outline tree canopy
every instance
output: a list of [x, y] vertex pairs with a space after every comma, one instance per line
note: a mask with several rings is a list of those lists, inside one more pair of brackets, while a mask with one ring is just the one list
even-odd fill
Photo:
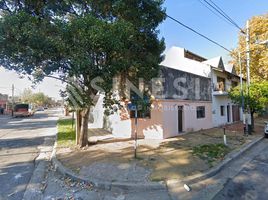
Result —
[[[268, 13], [260, 16], [254, 16], [249, 20], [250, 34], [250, 68], [251, 72], [250, 76], [253, 81], [257, 81], [268, 80], [268, 46], [259, 43], [268, 40]], [[245, 78], [246, 76], [246, 38], [245, 34], [241, 33], [239, 35], [239, 40], [237, 48], [233, 50], [231, 55], [233, 58], [233, 62], [237, 68], [237, 71], [239, 71], [238, 56], [238, 52], [242, 53], [241, 54], [242, 66], [242, 72]]]
[[20, 95], [21, 102], [26, 103], [31, 103], [37, 106], [51, 106], [55, 104], [55, 103], [52, 99], [52, 98], [48, 96], [41, 92], [35, 93], [30, 89], [24, 89], [24, 90]]
[[[246, 85], [244, 83], [243, 88], [243, 99], [245, 104], [243, 105], [249, 105], [250, 110], [252, 118], [253, 120], [253, 114], [257, 112], [262, 112], [268, 105], [268, 81], [265, 81], [261, 82], [256, 82], [251, 84], [249, 88], [249, 96], [248, 93], [248, 89]], [[242, 101], [242, 95], [240, 85], [236, 87], [232, 88], [229, 93], [229, 97], [231, 98], [233, 102], [242, 106], [243, 102]], [[254, 123], [253, 126], [254, 128]]]
[[[92, 86], [92, 80], [98, 76], [98, 84], [106, 93], [106, 107], [114, 103], [111, 99], [112, 77], [120, 75], [136, 79], [141, 78], [148, 80], [156, 76], [159, 70], [159, 64], [162, 60], [162, 53], [164, 49], [164, 40], [158, 38], [158, 25], [165, 19], [165, 11], [162, 7], [163, 0], [131, 0], [127, 1], [117, 0], [106, 1], [102, 0], [90, 0], [82, 1], [78, 0], [60, 1], [50, 0], [46, 1], [38, 0], [21, 0], [17, 1], [1, 0], [0, 5], [1, 16], [0, 21], [0, 62], [5, 68], [15, 70], [19, 73], [33, 76], [36, 82], [42, 80], [45, 76], [57, 78], [66, 82], [74, 89], [72, 94], [78, 106], [83, 110], [82, 114], [84, 119], [83, 138], [87, 141], [87, 118], [90, 106], [94, 104], [94, 95], [98, 93], [98, 88]], [[84, 140], [82, 146], [87, 145]]]

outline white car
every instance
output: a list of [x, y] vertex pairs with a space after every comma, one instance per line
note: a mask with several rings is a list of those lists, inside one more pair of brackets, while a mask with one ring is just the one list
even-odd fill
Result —
[[37, 107], [36, 111], [44, 111], [44, 108], [42, 107]]
[[267, 137], [268, 139], [268, 121], [263, 122], [265, 123], [264, 129], [264, 133], [265, 137]]

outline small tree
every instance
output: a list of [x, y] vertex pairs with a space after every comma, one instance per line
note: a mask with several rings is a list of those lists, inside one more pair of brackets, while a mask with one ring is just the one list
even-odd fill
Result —
[[[254, 115], [255, 113], [263, 111], [267, 105], [268, 103], [268, 81], [263, 81], [265, 82], [256, 83], [252, 83], [249, 88], [249, 96], [248, 93], [248, 89], [246, 85], [244, 85], [243, 90], [243, 94], [245, 105], [249, 105], [252, 122], [252, 127], [254, 130]], [[242, 107], [242, 95], [240, 85], [236, 87], [231, 89], [229, 93], [229, 97], [231, 98], [233, 102], [238, 104]]]

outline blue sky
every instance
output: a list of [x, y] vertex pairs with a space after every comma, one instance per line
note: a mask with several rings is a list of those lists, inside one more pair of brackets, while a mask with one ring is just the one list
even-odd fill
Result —
[[[198, 1], [200, 0], [166, 0], [164, 7], [166, 7], [168, 14], [202, 33], [206, 35], [230, 49], [236, 47], [238, 35], [238, 30], [213, 14]], [[160, 26], [160, 37], [164, 37], [165, 39], [167, 49], [173, 46], [179, 46], [187, 49], [204, 57], [211, 58], [221, 55], [225, 58], [228, 58], [228, 53], [219, 47], [196, 35], [190, 31], [177, 24], [169, 19], [166, 19]], [[268, 0], [214, 0], [214, 2], [220, 6], [238, 25], [244, 27], [247, 19], [251, 18], [252, 16], [264, 14], [268, 12]], [[24, 88], [28, 88], [32, 85], [30, 81], [26, 79], [19, 79], [18, 75], [15, 72], [7, 71], [0, 67], [0, 92], [11, 95], [11, 88], [12, 82], [15, 86], [15, 95], [20, 94]], [[59, 99], [59, 90], [63, 86], [61, 82], [51, 79], [46, 79], [44, 82], [36, 86], [35, 92], [41, 91], [52, 97]]]
[[[199, 0], [166, 0], [164, 6], [166, 8], [167, 14], [175, 18], [221, 44], [229, 49], [235, 48], [237, 44], [239, 30], [221, 19], [201, 4]], [[160, 26], [160, 36], [165, 37], [166, 47], [167, 49], [173, 46], [178, 46], [183, 47], [193, 52], [205, 57], [210, 58], [222, 55], [226, 60], [228, 56], [228, 52], [213, 44], [181, 26], [167, 18]], [[268, 13], [268, 0], [212, 0], [221, 8], [241, 27], [245, 27], [246, 21], [248, 19], [255, 15], [259, 15]]]

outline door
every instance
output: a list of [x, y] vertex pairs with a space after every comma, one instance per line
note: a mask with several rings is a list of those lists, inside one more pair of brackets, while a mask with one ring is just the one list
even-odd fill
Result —
[[183, 132], [183, 106], [178, 106], [178, 131], [179, 133]]
[[230, 105], [227, 105], [227, 122], [230, 123]]
[[233, 104], [232, 109], [233, 122], [240, 121], [240, 110], [238, 105], [234, 105]]

